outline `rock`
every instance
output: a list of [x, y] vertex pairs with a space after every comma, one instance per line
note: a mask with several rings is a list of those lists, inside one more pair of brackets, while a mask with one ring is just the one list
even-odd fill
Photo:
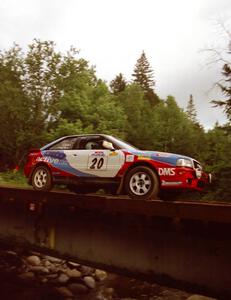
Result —
[[75, 269], [69, 269], [69, 267], [66, 271], [66, 275], [71, 278], [80, 278], [82, 274], [81, 273], [81, 272]]
[[78, 283], [73, 283], [68, 285], [68, 289], [70, 289], [73, 293], [78, 295], [79, 294], [84, 294], [88, 292], [89, 291], [87, 287], [85, 285]]
[[80, 270], [83, 275], [84, 276], [88, 276], [93, 274], [94, 273], [94, 269], [90, 267], [86, 266], [82, 266], [81, 265]]
[[58, 275], [57, 273], [53, 274], [50, 274], [46, 275], [46, 278], [50, 280], [51, 279], [55, 279], [59, 276]]
[[61, 295], [65, 297], [69, 297], [72, 298], [74, 297], [73, 293], [66, 287], [62, 286], [60, 287], [56, 287], [55, 290]]
[[35, 276], [33, 272], [26, 272], [22, 273], [19, 275], [18, 276], [20, 279], [25, 280], [31, 281], [35, 279]]
[[44, 260], [45, 259], [51, 262], [52, 263], [61, 263], [64, 261], [62, 259], [50, 256], [46, 256], [48, 255], [44, 256]]
[[59, 270], [63, 270], [64, 271], [65, 269], [65, 272], [68, 268], [66, 264], [64, 263], [58, 265], [57, 263], [56, 266], [57, 266]]
[[[139, 300], [136, 298], [120, 298], [120, 300]], [[161, 299], [162, 299], [162, 298], [161, 297]]]
[[39, 256], [33, 255], [30, 256], [26, 258], [27, 263], [33, 266], [39, 266], [41, 263], [41, 258], [40, 260]]
[[217, 300], [214, 298], [212, 298], [200, 295], [193, 295], [189, 297], [185, 300]]
[[106, 300], [115, 299], [113, 298], [114, 290], [115, 289], [108, 287], [110, 288], [104, 288], [106, 287], [102, 288], [102, 286], [98, 293], [96, 297], [97, 300]]
[[99, 300], [108, 300], [112, 298], [106, 298], [101, 291], [97, 293], [99, 294], [96, 295], [96, 299]]
[[48, 260], [45, 260], [43, 263], [44, 266], [48, 268], [54, 265]]
[[95, 277], [98, 281], [102, 281], [106, 279], [107, 277], [107, 273], [105, 271], [98, 269], [96, 269], [95, 272]]
[[94, 278], [90, 276], [86, 276], [83, 278], [84, 282], [87, 286], [88, 287], [92, 289], [94, 289], [96, 287], [96, 283]]
[[49, 274], [49, 270], [45, 267], [41, 266], [32, 266], [30, 267], [30, 271], [31, 271], [35, 273], [43, 275], [44, 274]]
[[44, 277], [42, 277], [41, 279], [40, 277], [40, 282], [43, 283], [47, 283], [48, 282], [48, 278]]
[[67, 262], [68, 267], [72, 268], [76, 268], [80, 267], [80, 264], [73, 262]]
[[6, 255], [7, 254], [14, 256], [18, 256], [18, 254], [14, 251], [8, 250], [10, 251], [6, 251]]
[[109, 288], [105, 288], [104, 291], [106, 295], [112, 295], [114, 292], [114, 288], [110, 287]]
[[69, 279], [69, 278], [66, 274], [62, 273], [62, 275], [61, 273], [57, 279], [58, 282], [61, 283], [66, 283]]
[[55, 267], [57, 266], [51, 265], [49, 268], [50, 273], [57, 273], [59, 270], [59, 268]]

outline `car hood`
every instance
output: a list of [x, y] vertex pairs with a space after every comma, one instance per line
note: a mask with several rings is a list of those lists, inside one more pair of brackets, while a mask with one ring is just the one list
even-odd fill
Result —
[[175, 166], [177, 162], [178, 159], [187, 159], [192, 160], [192, 158], [187, 156], [171, 153], [155, 151], [142, 151], [138, 150], [140, 151], [133, 151], [132, 154], [139, 156], [137, 157], [142, 157], [145, 159], [151, 159], [157, 161], [168, 163]]

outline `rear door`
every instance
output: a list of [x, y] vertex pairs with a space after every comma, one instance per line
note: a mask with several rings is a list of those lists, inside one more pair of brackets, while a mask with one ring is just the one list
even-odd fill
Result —
[[59, 173], [58, 170], [60, 170], [69, 173], [73, 175], [77, 175], [75, 171], [72, 167], [71, 165], [76, 162], [77, 157], [76, 153], [76, 149], [75, 149], [78, 144], [79, 137], [73, 137], [68, 137], [52, 145], [47, 149], [42, 150], [42, 157], [44, 161], [48, 163], [52, 167], [52, 171], [53, 175], [57, 175], [58, 177]]

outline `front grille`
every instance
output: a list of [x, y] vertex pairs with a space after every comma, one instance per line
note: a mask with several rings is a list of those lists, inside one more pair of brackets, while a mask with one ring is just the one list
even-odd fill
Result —
[[205, 186], [205, 182], [203, 181], [198, 181], [197, 185], [199, 189], [200, 188], [204, 188]]

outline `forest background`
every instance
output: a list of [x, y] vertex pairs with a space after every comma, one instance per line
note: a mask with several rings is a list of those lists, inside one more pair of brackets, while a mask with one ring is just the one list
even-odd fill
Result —
[[[224, 96], [224, 100], [210, 99], [215, 107], [222, 106], [227, 116], [227, 123], [223, 125], [215, 124], [214, 128], [206, 131], [197, 118], [193, 95], [189, 95], [188, 103], [186, 111], [179, 107], [174, 96], [169, 96], [165, 99], [161, 99], [155, 92], [155, 86], [154, 73], [144, 51], [135, 64], [131, 82], [126, 80], [121, 72], [109, 84], [96, 76], [96, 70], [85, 59], [80, 57], [79, 51], [72, 47], [65, 53], [57, 52], [54, 42], [35, 40], [29, 45], [26, 53], [16, 44], [11, 48], [0, 52], [0, 135], [1, 139], [0, 148], [0, 183], [12, 179], [20, 181], [21, 173], [16, 174], [12, 171], [19, 166], [22, 171], [26, 154], [30, 148], [40, 147], [48, 142], [65, 135], [88, 133], [100, 133], [111, 134], [125, 140], [141, 149], [165, 151], [183, 154], [193, 157], [200, 161], [208, 172], [213, 173], [213, 182], [203, 195], [193, 194], [195, 198], [215, 200], [231, 200], [231, 62], [224, 61], [221, 73], [221, 80], [217, 84]], [[226, 52], [231, 55], [231, 42]]]

